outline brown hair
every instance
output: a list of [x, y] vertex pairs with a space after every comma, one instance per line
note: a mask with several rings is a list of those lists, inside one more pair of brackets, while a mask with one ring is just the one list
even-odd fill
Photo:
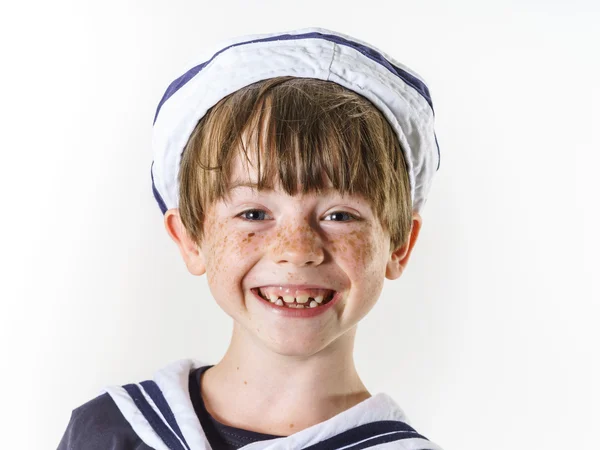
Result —
[[361, 195], [369, 201], [375, 215], [390, 235], [391, 248], [395, 249], [407, 242], [412, 224], [412, 214], [409, 179], [403, 153], [395, 133], [381, 112], [366, 98], [336, 83], [317, 79], [285, 76], [260, 81], [244, 87], [222, 99], [205, 114], [194, 129], [183, 152], [179, 175], [179, 211], [182, 222], [190, 238], [198, 245], [202, 241], [204, 217], [209, 206], [214, 202], [228, 197], [232, 164], [241, 148], [250, 162], [249, 154], [244, 146], [246, 132], [256, 138], [253, 148], [257, 149], [257, 189], [271, 188], [278, 179], [284, 192], [295, 196], [300, 185], [302, 193], [317, 192], [326, 187], [323, 172], [340, 193]]

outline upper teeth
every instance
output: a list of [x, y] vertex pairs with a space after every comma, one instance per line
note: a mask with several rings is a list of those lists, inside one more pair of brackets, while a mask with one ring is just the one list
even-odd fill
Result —
[[[298, 305], [296, 306], [302, 306], [307, 303], [310, 297], [307, 295], [300, 295], [297, 297], [286, 295], [281, 297], [285, 303], [290, 304], [294, 303], [294, 300]], [[319, 295], [313, 298], [315, 299], [309, 303], [309, 307], [315, 307], [322, 303], [324, 299], [324, 295]], [[268, 298], [271, 302], [282, 306], [283, 304], [277, 295], [273, 294], [269, 294]], [[263, 294], [259, 288], [259, 291], [263, 297], [267, 297], [267, 295]]]
[[[295, 300], [299, 304], [304, 304], [308, 302], [309, 296], [305, 295], [301, 295], [297, 297], [290, 296], [286, 295], [281, 297], [285, 303], [294, 303]], [[272, 303], [276, 303], [279, 297], [273, 294], [269, 294], [269, 299]], [[319, 295], [314, 298], [314, 301], [319, 304], [323, 302], [323, 296]]]

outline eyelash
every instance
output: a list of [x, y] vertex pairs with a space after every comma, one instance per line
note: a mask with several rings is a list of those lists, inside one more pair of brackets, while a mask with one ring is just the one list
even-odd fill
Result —
[[[238, 217], [245, 221], [250, 222], [254, 221], [257, 222], [262, 220], [258, 220], [246, 219], [242, 216], [247, 213], [252, 212], [265, 212], [264, 210], [258, 209], [250, 209], [243, 211], [235, 217]], [[335, 211], [329, 214], [328, 215], [328, 216], [334, 214], [345, 214], [352, 218], [354, 220], [360, 220], [356, 216], [345, 211]], [[329, 221], [336, 222], [350, 222], [348, 221], [339, 221], [331, 220]]]

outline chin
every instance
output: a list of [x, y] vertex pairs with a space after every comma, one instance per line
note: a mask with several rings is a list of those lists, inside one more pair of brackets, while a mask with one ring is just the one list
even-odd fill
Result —
[[259, 327], [261, 331], [257, 333], [254, 328], [254, 336], [266, 347], [272, 352], [283, 356], [298, 357], [310, 357], [321, 352], [331, 346], [336, 345], [342, 336], [336, 336], [332, 335], [326, 331], [314, 334], [311, 339], [299, 339], [298, 336], [306, 333], [304, 332], [292, 333], [289, 327], [278, 332], [272, 329], [264, 333], [262, 331], [262, 327]]

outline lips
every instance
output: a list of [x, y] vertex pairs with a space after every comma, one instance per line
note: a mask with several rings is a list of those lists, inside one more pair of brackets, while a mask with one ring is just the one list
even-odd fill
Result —
[[312, 308], [317, 307], [325, 304], [334, 297], [336, 291], [328, 288], [313, 286], [294, 286], [288, 285], [286, 286], [264, 286], [253, 289], [261, 298], [268, 302], [282, 306], [294, 307], [303, 308], [301, 307]]
[[251, 288], [252, 295], [265, 310], [280, 317], [285, 317], [295, 319], [305, 318], [306, 319], [320, 317], [328, 313], [326, 312], [333, 308], [344, 299], [343, 293], [339, 291], [334, 291], [335, 293], [332, 298], [319, 304], [314, 300], [306, 304], [298, 304], [294, 301], [293, 303], [285, 303], [282, 299], [278, 299], [275, 303], [265, 299], [260, 295], [257, 288]]

